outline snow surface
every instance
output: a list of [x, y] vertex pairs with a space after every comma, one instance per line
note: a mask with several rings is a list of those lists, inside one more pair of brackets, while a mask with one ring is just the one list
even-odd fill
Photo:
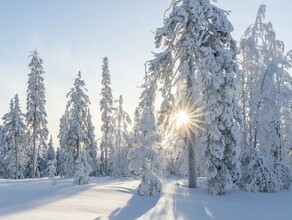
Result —
[[235, 191], [223, 196], [213, 196], [207, 193], [205, 186], [204, 179], [199, 179], [198, 189], [190, 189], [186, 187], [186, 180], [173, 178], [169, 179], [164, 179], [162, 182], [164, 193], [161, 197], [143, 197], [135, 194], [135, 188], [139, 185], [139, 180], [106, 178], [92, 178], [91, 184], [85, 185], [73, 185], [73, 179], [57, 179], [57, 185], [52, 185], [50, 179], [22, 180], [0, 180], [0, 219], [10, 220], [17, 219], [41, 220], [52, 219], [57, 220], [70, 219], [87, 220], [85, 219], [98, 220], [109, 219], [116, 220], [145, 219], [208, 220], [276, 220], [274, 219], [288, 220], [292, 219], [292, 188], [275, 193], [251, 193], [239, 191]]

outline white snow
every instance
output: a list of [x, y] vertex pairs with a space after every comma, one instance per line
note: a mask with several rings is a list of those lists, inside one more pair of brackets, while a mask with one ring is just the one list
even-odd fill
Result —
[[47, 179], [25, 180], [0, 180], [0, 219], [11, 220], [18, 219], [38, 220], [57, 219], [84, 220], [101, 220], [105, 219], [120, 220], [142, 219], [185, 220], [264, 220], [274, 220], [276, 219], [287, 220], [291, 219], [292, 201], [292, 188], [275, 193], [252, 193], [239, 191], [235, 191], [223, 196], [213, 196], [207, 193], [203, 179], [199, 179], [198, 189], [190, 189], [186, 187], [186, 180], [171, 178], [162, 181], [164, 191], [162, 197], [146, 197], [140, 196], [135, 193], [135, 188], [139, 185], [139, 180], [123, 179], [115, 179], [109, 177], [93, 178], [90, 184], [86, 185], [73, 185], [73, 179], [58, 179], [58, 185], [51, 186], [51, 180]]

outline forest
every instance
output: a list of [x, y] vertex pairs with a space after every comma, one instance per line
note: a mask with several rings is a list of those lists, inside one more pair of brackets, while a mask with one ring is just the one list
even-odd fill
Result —
[[[207, 190], [211, 195], [223, 195], [235, 189], [251, 192], [276, 192], [290, 188], [292, 177], [292, 78], [289, 71], [292, 66], [292, 51], [285, 49], [284, 42], [278, 39], [271, 22], [265, 20], [266, 6], [261, 4], [255, 17], [255, 22], [246, 29], [238, 43], [232, 36], [234, 28], [228, 18], [228, 12], [218, 7], [210, 0], [174, 0], [166, 13], [162, 26], [155, 31], [154, 47], [160, 52], [155, 52], [150, 61], [145, 62], [145, 75], [139, 86], [141, 90], [140, 100], [136, 107], [134, 115], [129, 115], [124, 109], [124, 96], [114, 97], [111, 81], [110, 57], [102, 59], [103, 63], [96, 74], [102, 74], [101, 88], [99, 96], [101, 116], [99, 124], [93, 124], [92, 114], [96, 114], [96, 109], [90, 109], [90, 100], [82, 72], [77, 72], [72, 87], [67, 94], [67, 104], [59, 123], [58, 146], [54, 146], [48, 126], [46, 107], [46, 76], [41, 55], [37, 50], [30, 52], [29, 72], [27, 81], [26, 110], [21, 109], [17, 93], [11, 100], [9, 112], [4, 115], [0, 127], [0, 178], [5, 179], [50, 178], [53, 185], [57, 184], [59, 178], [73, 178], [72, 184], [81, 185], [90, 183], [92, 177], [129, 177], [140, 180], [136, 193], [143, 196], [162, 196], [164, 187], [160, 179], [175, 176], [189, 178], [189, 187], [196, 188], [197, 177], [204, 177]], [[101, 132], [101, 137], [95, 137], [99, 128]]]

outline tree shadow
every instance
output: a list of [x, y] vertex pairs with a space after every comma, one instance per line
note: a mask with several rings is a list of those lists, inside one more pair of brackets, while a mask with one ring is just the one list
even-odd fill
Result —
[[28, 180], [18, 180], [20, 181], [10, 180], [0, 181], [0, 216], [3, 217], [14, 213], [19, 212], [35, 209], [44, 205], [46, 205], [55, 201], [73, 196], [92, 187], [96, 186], [96, 183], [91, 183], [87, 185], [73, 185], [73, 179], [57, 179], [57, 185], [52, 185], [52, 180], [46, 179], [30, 179]]
[[201, 189], [201, 184], [196, 188], [191, 189], [184, 185], [177, 187], [173, 196], [173, 216], [177, 219], [182, 219], [186, 220], [199, 219], [211, 220], [216, 219], [213, 212], [212, 208], [210, 208], [209, 203], [210, 199], [215, 198], [211, 195], [207, 194], [208, 193]]
[[[138, 218], [142, 216], [154, 207], [155, 207], [158, 202], [160, 198], [161, 197], [149, 196], [143, 196], [145, 197], [135, 194], [131, 197], [131, 198], [127, 203], [127, 205], [122, 208], [118, 208], [113, 211], [108, 217], [108, 219], [113, 220], [138, 219], [136, 218]], [[125, 191], [125, 193], [129, 193], [129, 191]], [[95, 220], [100, 219], [99, 217]]]

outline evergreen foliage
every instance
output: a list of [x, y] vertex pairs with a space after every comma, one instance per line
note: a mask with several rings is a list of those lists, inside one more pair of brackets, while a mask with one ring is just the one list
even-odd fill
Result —
[[111, 81], [109, 69], [108, 58], [104, 56], [103, 60], [102, 73], [102, 80], [101, 85], [102, 83], [101, 95], [100, 106], [102, 126], [101, 127], [102, 135], [100, 145], [101, 158], [100, 156], [101, 164], [101, 174], [107, 176], [109, 175], [109, 170], [108, 157], [111, 152], [113, 148], [113, 121], [112, 116], [114, 108], [113, 107], [113, 99], [112, 90], [110, 86], [111, 85]]
[[27, 84], [28, 85], [27, 94], [26, 121], [30, 137], [31, 149], [30, 155], [31, 159], [31, 177], [34, 178], [39, 175], [40, 171], [38, 168], [39, 164], [39, 158], [41, 158], [46, 150], [46, 142], [48, 137], [47, 120], [47, 114], [45, 110], [46, 99], [45, 98], [45, 90], [44, 79], [43, 74], [45, 73], [42, 66], [43, 60], [39, 56], [37, 50], [32, 51], [30, 57], [32, 57], [29, 67], [31, 71], [28, 75], [29, 77]]

